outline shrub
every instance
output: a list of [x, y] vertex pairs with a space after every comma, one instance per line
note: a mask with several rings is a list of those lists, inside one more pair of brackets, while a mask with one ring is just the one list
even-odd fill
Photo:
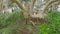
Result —
[[[15, 33], [17, 28], [17, 27], [21, 27], [16, 25], [18, 24], [16, 23], [20, 23], [21, 24], [24, 19], [24, 18], [21, 11], [16, 11], [8, 15], [4, 14], [1, 13], [0, 16], [0, 34], [15, 34], [13, 33], [17, 34]], [[23, 24], [22, 23], [22, 25], [23, 25]]]
[[60, 34], [60, 12], [54, 11], [53, 11], [49, 13], [48, 14], [46, 17], [46, 21], [47, 19], [48, 24], [40, 24], [39, 29], [39, 34]]

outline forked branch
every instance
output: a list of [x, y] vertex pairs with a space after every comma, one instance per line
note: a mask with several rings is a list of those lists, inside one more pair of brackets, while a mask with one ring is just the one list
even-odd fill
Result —
[[10, 0], [13, 2], [17, 4], [19, 8], [21, 8], [22, 10], [26, 10], [25, 9], [22, 4], [19, 0]]

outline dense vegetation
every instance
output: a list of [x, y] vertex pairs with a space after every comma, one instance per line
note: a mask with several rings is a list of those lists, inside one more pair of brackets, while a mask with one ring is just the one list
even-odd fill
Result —
[[[21, 24], [21, 22], [23, 20], [22, 12], [14, 12], [10, 14], [8, 13], [8, 14], [0, 14], [0, 32], [1, 34], [12, 34], [15, 33], [16, 30], [18, 27], [20, 27], [19, 25]], [[19, 24], [20, 23], [20, 24]], [[18, 24], [19, 24], [19, 25]], [[21, 27], [22, 27], [22, 26]]]
[[48, 24], [40, 24], [39, 30], [40, 28], [39, 34], [60, 34], [60, 12], [54, 11], [53, 11], [49, 13], [48, 14], [46, 17], [46, 21], [47, 19]]
[[[18, 34], [19, 29], [22, 30], [20, 29], [24, 28], [27, 29], [25, 28], [29, 29], [27, 28], [33, 28], [33, 26], [29, 25], [28, 26], [25, 24], [24, 23], [24, 18], [21, 11], [20, 12], [16, 11], [18, 12], [14, 12], [10, 14], [9, 13], [7, 14], [0, 14], [0, 34]], [[37, 34], [60, 34], [60, 12], [54, 11], [50, 11], [52, 12], [47, 13], [46, 19], [44, 19], [48, 22], [46, 23], [41, 23], [40, 21], [40, 25], [36, 26], [39, 27], [38, 30], [35, 30], [39, 33]]]
[[0, 0], [0, 34], [60, 34], [60, 0]]

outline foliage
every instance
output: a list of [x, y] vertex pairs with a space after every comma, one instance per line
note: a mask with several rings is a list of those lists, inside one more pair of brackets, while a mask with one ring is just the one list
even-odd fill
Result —
[[52, 12], [48, 13], [47, 17], [46, 15], [46, 19], [48, 23], [49, 24], [40, 24], [39, 30], [40, 28], [39, 33], [40, 34], [60, 34], [60, 12], [54, 11], [50, 11]]
[[0, 30], [0, 34], [16, 34], [17, 31], [13, 28], [9, 27], [1, 29]]
[[17, 28], [17, 27], [21, 27], [16, 25], [19, 25], [16, 23], [20, 23], [21, 24], [24, 19], [24, 18], [21, 11], [17, 12], [19, 11], [16, 11], [8, 15], [4, 14], [0, 14], [0, 34], [11, 34], [15, 33], [16, 34], [15, 32]]
[[[8, 14], [1, 14], [0, 12], [0, 34], [17, 34], [17, 30], [20, 29], [25, 28], [29, 29], [34, 28], [30, 25], [25, 25], [21, 23], [24, 23], [24, 17], [22, 11], [16, 11], [12, 13], [11, 13], [7, 15]], [[54, 11], [50, 11], [52, 12], [47, 13], [47, 15], [45, 19], [46, 19], [48, 23], [42, 24], [39, 25], [39, 31], [38, 29], [37, 34], [60, 34], [60, 12]], [[17, 25], [17, 23], [18, 23], [18, 24]], [[37, 25], [37, 27], [38, 27], [38, 26]], [[20, 27], [20, 28], [19, 29], [19, 27]], [[36, 31], [35, 30], [35, 32], [36, 32]]]

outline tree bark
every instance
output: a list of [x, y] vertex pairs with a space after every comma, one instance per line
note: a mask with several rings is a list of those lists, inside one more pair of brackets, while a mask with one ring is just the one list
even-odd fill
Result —
[[21, 7], [21, 9], [26, 11], [23, 6], [21, 2], [18, 0], [10, 0], [13, 2], [17, 4], [20, 9]]
[[46, 4], [43, 12], [46, 13], [46, 11], [48, 7], [48, 6], [57, 1], [60, 1], [58, 0], [51, 0], [46, 3]]
[[[34, 18], [34, 16], [37, 18], [39, 18], [43, 15], [40, 14], [46, 13], [46, 9], [49, 8], [47, 7], [57, 1], [60, 1], [60, 0], [51, 0], [46, 3], [43, 13], [36, 14], [36, 15], [32, 15], [34, 5], [35, 1], [36, 0], [31, 0], [32, 5], [31, 5], [29, 13], [32, 18]], [[19, 7], [20, 8], [25, 11], [28, 11], [26, 10], [25, 10], [20, 1], [16, 0], [10, 0], [16, 3]], [[45, 16], [44, 14], [43, 17]], [[40, 17], [40, 15], [41, 15], [41, 16]], [[38, 16], [39, 17], [37, 17], [37, 16]]]

